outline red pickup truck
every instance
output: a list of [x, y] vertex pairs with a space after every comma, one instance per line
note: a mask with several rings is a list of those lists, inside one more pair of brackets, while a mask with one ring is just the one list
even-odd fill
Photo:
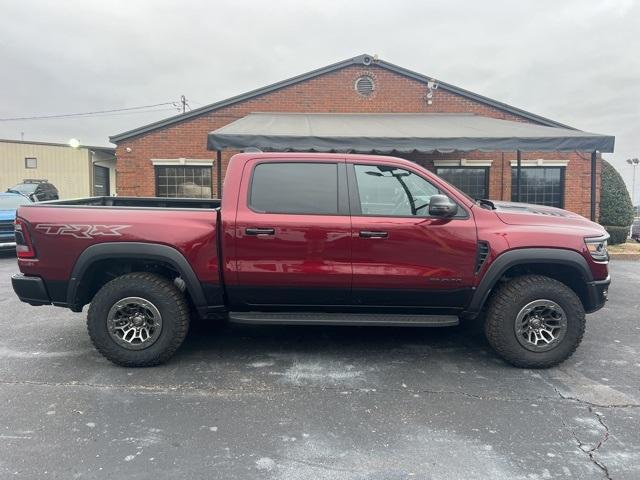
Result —
[[608, 273], [607, 234], [602, 227], [578, 215], [551, 207], [472, 199], [415, 163], [392, 157], [364, 155], [270, 153], [242, 153], [231, 158], [220, 199], [101, 197], [20, 206], [15, 224], [19, 273], [11, 279], [19, 299], [32, 305], [58, 305], [79, 312], [88, 304], [88, 332], [96, 348], [108, 359], [123, 366], [150, 366], [168, 360], [184, 340], [192, 316], [236, 322], [274, 324], [453, 326], [461, 321], [483, 322], [488, 341], [503, 358], [519, 367], [542, 368], [558, 364], [576, 351], [585, 330], [585, 315], [604, 306], [610, 281]]

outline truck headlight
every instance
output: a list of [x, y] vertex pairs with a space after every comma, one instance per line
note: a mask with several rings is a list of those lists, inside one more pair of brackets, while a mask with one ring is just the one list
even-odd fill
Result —
[[588, 237], [584, 239], [587, 249], [594, 260], [599, 261], [608, 261], [607, 241], [609, 237], [607, 234], [607, 236], [593, 237]]

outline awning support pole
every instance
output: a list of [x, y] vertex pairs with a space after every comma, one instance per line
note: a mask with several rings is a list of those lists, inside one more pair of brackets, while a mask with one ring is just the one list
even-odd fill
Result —
[[522, 161], [521, 155], [521, 151], [517, 149], [517, 158], [516, 181], [516, 201], [519, 202], [521, 201], [521, 159]]
[[222, 159], [221, 150], [217, 150], [216, 153], [216, 161], [217, 183], [217, 196], [220, 200], [222, 197]]
[[597, 158], [596, 151], [591, 152], [591, 166], [590, 177], [591, 183], [590, 187], [591, 191], [590, 208], [590, 217], [591, 221], [596, 221], [596, 176]]

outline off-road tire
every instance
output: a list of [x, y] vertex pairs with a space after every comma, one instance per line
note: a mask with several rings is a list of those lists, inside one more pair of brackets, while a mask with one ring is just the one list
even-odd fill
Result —
[[[87, 318], [87, 329], [92, 342], [96, 348], [102, 355], [115, 364], [127, 367], [149, 367], [166, 362], [182, 344], [188, 332], [190, 317], [189, 307], [182, 293], [171, 281], [159, 275], [143, 272], [135, 272], [118, 277], [103, 286], [94, 297], [89, 308]], [[162, 317], [162, 329], [160, 335], [152, 345], [141, 350], [129, 350], [117, 344], [110, 336], [107, 326], [108, 312], [117, 302], [126, 297], [141, 297], [147, 299], [156, 306]]]
[[[485, 325], [485, 334], [489, 343], [499, 355], [514, 366], [524, 368], [548, 368], [559, 364], [570, 357], [581, 343], [585, 328], [585, 313], [581, 301], [573, 290], [557, 280], [541, 275], [525, 275], [510, 280], [499, 286], [489, 300]], [[546, 299], [557, 303], [565, 312], [567, 319], [567, 327], [565, 336], [555, 348], [542, 352], [530, 351], [523, 347], [516, 338], [515, 327], [515, 319], [522, 308], [530, 302], [540, 299]]]

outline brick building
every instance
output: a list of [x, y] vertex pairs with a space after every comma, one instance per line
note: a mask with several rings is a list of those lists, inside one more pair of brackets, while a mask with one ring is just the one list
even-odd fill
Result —
[[[219, 171], [223, 177], [228, 161], [237, 150], [222, 151], [220, 165], [216, 164], [216, 152], [207, 149], [207, 134], [256, 112], [341, 113], [381, 114], [396, 113], [429, 114], [467, 114], [552, 128], [556, 131], [596, 136], [608, 145], [604, 148], [566, 149], [537, 151], [530, 149], [520, 152], [520, 201], [562, 207], [588, 217], [594, 216], [599, 197], [600, 155], [595, 150], [612, 151], [614, 138], [583, 133], [557, 122], [473, 93], [367, 55], [362, 55], [275, 84], [111, 137], [111, 141], [117, 144], [117, 188], [120, 195], [143, 196], [217, 196]], [[431, 151], [391, 152], [396, 156], [404, 157], [427, 167], [474, 197], [516, 201], [518, 195], [516, 187], [518, 153], [515, 149], [490, 151], [437, 149]]]

